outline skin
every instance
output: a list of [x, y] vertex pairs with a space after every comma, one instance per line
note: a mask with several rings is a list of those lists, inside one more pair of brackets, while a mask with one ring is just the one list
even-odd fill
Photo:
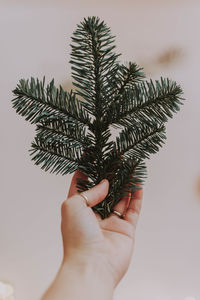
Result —
[[131, 259], [134, 247], [136, 227], [141, 209], [142, 201], [142, 190], [137, 191], [133, 194], [129, 193], [129, 196], [122, 200], [113, 208], [124, 215], [123, 220], [113, 213], [107, 218], [102, 220], [98, 213], [94, 213], [91, 207], [104, 200], [109, 190], [109, 181], [105, 179], [97, 185], [83, 193], [89, 198], [89, 206], [86, 205], [86, 201], [77, 191], [76, 187], [77, 177], [87, 179], [87, 177], [78, 170], [74, 173], [67, 198], [62, 204], [61, 213], [62, 217], [61, 228], [63, 243], [63, 260], [55, 280], [42, 298], [42, 300], [61, 300], [68, 299], [72, 300], [83, 299], [112, 299], [114, 290], [128, 269]]

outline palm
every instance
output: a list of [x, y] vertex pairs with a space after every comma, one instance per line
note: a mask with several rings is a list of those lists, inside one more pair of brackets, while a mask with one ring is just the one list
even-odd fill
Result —
[[122, 278], [126, 271], [129, 265], [131, 259], [134, 243], [134, 227], [127, 221], [119, 218], [116, 216], [112, 215], [108, 218], [100, 221], [100, 226], [103, 232], [104, 238], [104, 243], [107, 249], [107, 262], [110, 266], [116, 278], [115, 277], [117, 283]]

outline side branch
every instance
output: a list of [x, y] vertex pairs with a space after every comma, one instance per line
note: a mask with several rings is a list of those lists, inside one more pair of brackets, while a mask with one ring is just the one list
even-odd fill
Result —
[[12, 100], [13, 106], [19, 114], [26, 117], [26, 120], [28, 120], [32, 123], [37, 123], [46, 120], [54, 119], [59, 118], [64, 120], [70, 123], [80, 123], [80, 125], [90, 125], [90, 118], [88, 113], [84, 109], [81, 102], [76, 99], [74, 94], [65, 92], [62, 88], [58, 89], [54, 86], [54, 79], [47, 85], [46, 90], [44, 86], [45, 78], [41, 81], [38, 80], [31, 77], [31, 81], [27, 80], [21, 79], [15, 90], [13, 90], [14, 95], [18, 96]]

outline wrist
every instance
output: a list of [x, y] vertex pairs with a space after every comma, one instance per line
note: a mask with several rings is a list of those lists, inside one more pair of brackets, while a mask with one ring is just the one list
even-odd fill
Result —
[[[70, 294], [70, 299], [74, 299], [78, 299], [78, 295], [82, 299], [92, 300], [94, 299], [99, 300], [97, 299], [111, 300], [113, 296], [114, 288], [114, 284], [111, 276], [104, 271], [105, 265], [100, 263], [92, 258], [89, 262], [84, 262], [80, 259], [76, 257], [70, 259], [66, 259], [62, 264], [60, 271], [64, 279], [71, 290], [72, 294]], [[72, 293], [73, 295], [73, 288], [75, 293], [74, 298], [73, 298]]]

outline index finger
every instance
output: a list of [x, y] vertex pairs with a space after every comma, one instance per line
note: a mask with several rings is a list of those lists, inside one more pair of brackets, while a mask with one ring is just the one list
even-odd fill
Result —
[[77, 169], [74, 174], [72, 178], [68, 194], [67, 198], [68, 198], [72, 196], [77, 193], [78, 193], [77, 186], [76, 188], [77, 182], [77, 178], [81, 178], [85, 180], [89, 179], [88, 178], [87, 176]]
[[125, 215], [124, 218], [126, 220], [135, 227], [136, 227], [138, 220], [142, 205], [143, 191], [143, 189], [140, 189], [131, 194], [131, 198]]

